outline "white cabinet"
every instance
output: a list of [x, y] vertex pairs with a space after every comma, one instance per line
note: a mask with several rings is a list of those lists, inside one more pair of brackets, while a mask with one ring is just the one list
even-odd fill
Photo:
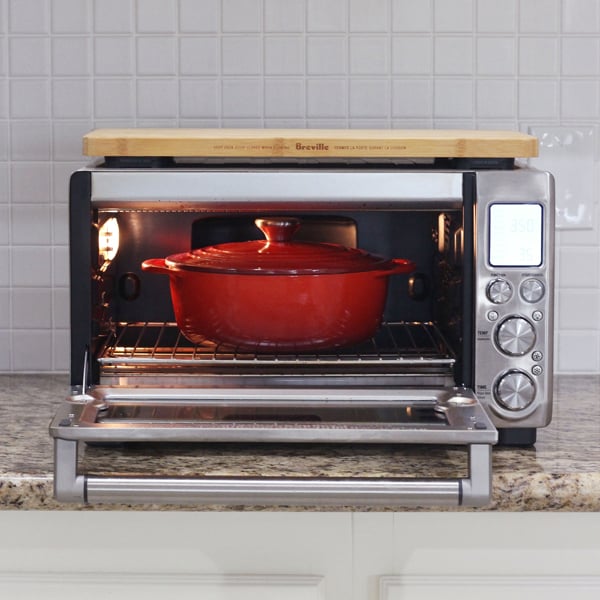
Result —
[[589, 513], [391, 513], [221, 512], [7, 511], [0, 514], [0, 598], [48, 600], [99, 599], [256, 600], [408, 600], [442, 596], [447, 600], [518, 598], [553, 600], [569, 595], [582, 600], [600, 597], [600, 515]]

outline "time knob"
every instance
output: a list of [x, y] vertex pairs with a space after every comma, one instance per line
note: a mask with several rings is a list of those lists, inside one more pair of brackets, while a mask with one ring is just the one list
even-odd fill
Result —
[[487, 287], [486, 293], [489, 300], [495, 304], [502, 304], [508, 301], [512, 295], [512, 287], [510, 283], [503, 279], [494, 279]]
[[529, 321], [521, 317], [514, 316], [506, 319], [498, 326], [496, 333], [496, 341], [498, 346], [503, 353], [512, 356], [522, 356], [532, 349], [536, 340], [535, 330]]
[[494, 395], [497, 402], [503, 407], [512, 411], [522, 410], [528, 407], [534, 400], [536, 391], [534, 381], [525, 373], [518, 370], [514, 370], [506, 373], [498, 380], [494, 388]]

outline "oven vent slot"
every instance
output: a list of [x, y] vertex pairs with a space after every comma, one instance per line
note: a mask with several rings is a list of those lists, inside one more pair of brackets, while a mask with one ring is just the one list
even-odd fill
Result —
[[98, 358], [103, 370], [134, 367], [141, 369], [166, 369], [178, 367], [199, 369], [215, 367], [237, 369], [241, 368], [298, 367], [344, 368], [350, 366], [355, 370], [391, 367], [424, 367], [451, 368], [455, 361], [454, 354], [438, 328], [431, 322], [402, 322], [384, 323], [373, 338], [357, 346], [316, 353], [288, 353], [278, 354], [259, 352], [238, 351], [235, 347], [206, 341], [200, 344], [192, 344], [180, 332], [175, 323], [135, 322], [117, 324], [115, 333], [110, 337]]

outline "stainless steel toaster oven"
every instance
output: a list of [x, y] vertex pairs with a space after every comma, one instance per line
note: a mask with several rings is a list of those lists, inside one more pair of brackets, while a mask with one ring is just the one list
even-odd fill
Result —
[[[388, 133], [389, 155], [367, 135], [351, 152], [337, 151], [328, 134], [308, 130], [287, 156], [278, 135], [264, 153], [236, 152], [227, 132], [212, 131], [214, 152], [197, 151], [185, 144], [180, 151], [133, 150], [103, 157], [72, 175], [70, 187], [71, 325], [71, 391], [49, 427], [55, 443], [55, 494], [59, 500], [81, 502], [265, 503], [314, 504], [483, 505], [491, 494], [491, 454], [493, 444], [534, 444], [537, 430], [550, 422], [552, 410], [554, 205], [552, 176], [514, 161], [520, 154], [474, 132], [475, 150], [460, 137], [459, 152], [448, 151], [444, 135], [426, 137], [426, 146], [411, 147], [398, 132]], [[78, 460], [82, 445], [123, 443], [233, 443], [266, 442], [276, 444], [333, 443], [464, 446], [469, 477], [450, 479], [337, 479], [267, 478], [101, 477], [79, 473]], [[268, 244], [255, 224], [258, 218], [300, 224], [292, 243], [373, 257], [375, 261], [405, 259], [412, 267], [385, 276], [381, 309], [367, 337], [306, 346], [273, 342], [251, 325], [259, 319], [260, 293], [268, 303], [274, 273], [260, 266]], [[315, 329], [343, 329], [354, 296], [375, 294], [375, 279], [362, 279], [338, 291], [334, 287], [284, 318], [308, 329], [312, 313], [330, 298], [343, 305], [340, 314]], [[235, 312], [249, 301], [249, 292], [225, 293], [220, 281], [240, 278], [240, 271], [231, 272], [231, 254], [253, 243], [258, 254], [244, 257], [245, 277], [260, 279], [258, 304], [240, 318]], [[299, 254], [284, 255], [286, 279], [329, 277], [305, 270], [304, 246]], [[207, 247], [220, 266], [201, 267], [202, 285], [182, 292], [174, 289], [184, 277], [193, 276]], [[277, 299], [260, 318], [278, 323], [278, 306], [308, 292], [308, 283], [300, 283]], [[218, 336], [228, 319], [237, 319], [233, 331], [253, 330], [251, 342]], [[169, 277], [158, 276], [142, 264], [157, 257]], [[217, 322], [203, 337], [205, 316]], [[198, 314], [199, 330], [190, 335], [189, 326]], [[192, 257], [192, 267], [172, 258]]]

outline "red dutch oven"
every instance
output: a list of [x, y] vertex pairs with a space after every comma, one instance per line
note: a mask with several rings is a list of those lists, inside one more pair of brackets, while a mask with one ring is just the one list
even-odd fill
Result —
[[259, 218], [255, 222], [265, 236], [265, 240], [227, 243], [209, 246], [159, 259], [144, 260], [142, 270], [169, 275], [170, 289], [176, 321], [184, 336], [196, 344], [206, 340], [233, 345], [241, 349], [256, 352], [284, 351], [301, 352], [355, 344], [372, 336], [380, 324], [385, 304], [389, 275], [414, 271], [414, 263], [404, 259], [388, 259], [357, 249], [336, 244], [294, 241], [293, 236], [301, 224], [296, 218]]

